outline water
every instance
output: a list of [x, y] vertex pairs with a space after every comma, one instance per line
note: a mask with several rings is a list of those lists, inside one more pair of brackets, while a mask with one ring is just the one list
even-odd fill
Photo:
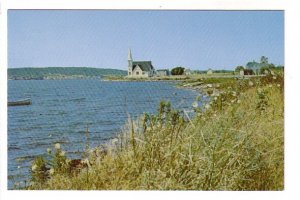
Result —
[[198, 94], [190, 90], [177, 89], [174, 83], [158, 82], [116, 82], [93, 80], [21, 80], [17, 81], [8, 81], [8, 101], [23, 99], [28, 97], [32, 99], [32, 105], [28, 106], [22, 106], [8, 107], [8, 187], [12, 190], [14, 182], [24, 181], [29, 179], [29, 168], [35, 156], [42, 155], [46, 155], [46, 148], [52, 148], [55, 143], [59, 142], [63, 150], [67, 151], [67, 156], [73, 158], [79, 158], [87, 145], [85, 132], [87, 125], [89, 128], [91, 145], [89, 146], [94, 147], [114, 137], [122, 128], [127, 121], [129, 115], [134, 118], [145, 112], [150, 113], [156, 113], [159, 103], [162, 99], [171, 101], [173, 106], [182, 109], [191, 109], [191, 105]]

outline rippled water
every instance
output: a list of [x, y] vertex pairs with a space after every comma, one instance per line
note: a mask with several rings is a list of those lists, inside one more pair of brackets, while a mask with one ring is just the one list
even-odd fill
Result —
[[8, 101], [23, 99], [28, 97], [32, 99], [32, 105], [28, 106], [24, 106], [8, 107], [8, 186], [11, 190], [14, 182], [28, 180], [29, 178], [29, 167], [34, 157], [40, 155], [46, 154], [46, 148], [52, 148], [55, 143], [59, 142], [64, 150], [67, 152], [67, 156], [73, 158], [80, 157], [86, 146], [86, 135], [84, 134], [87, 126], [89, 127], [91, 145], [89, 146], [94, 147], [112, 138], [119, 132], [126, 122], [129, 114], [132, 117], [136, 117], [145, 112], [152, 113], [156, 112], [158, 104], [162, 99], [170, 101], [174, 107], [190, 109], [192, 103], [197, 96], [196, 92], [189, 90], [177, 89], [174, 83], [160, 82], [114, 82], [95, 80], [31, 80], [23, 81], [8, 81]]

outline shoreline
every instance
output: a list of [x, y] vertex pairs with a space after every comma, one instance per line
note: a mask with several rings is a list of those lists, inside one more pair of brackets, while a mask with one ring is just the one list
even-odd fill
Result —
[[[159, 189], [163, 177], [175, 178], [173, 184], [164, 186], [160, 189], [173, 188], [207, 190], [222, 189], [223, 185], [222, 181], [224, 176], [233, 183], [227, 190], [241, 190], [239, 181], [235, 186], [235, 173], [242, 176], [236, 180], [245, 180], [244, 174], [250, 173], [249, 176], [263, 174], [258, 177], [276, 177], [269, 183], [267, 179], [263, 179], [263, 184], [259, 185], [260, 178], [255, 183], [244, 181], [242, 187], [248, 190], [281, 190], [283, 186], [282, 177], [282, 139], [283, 120], [282, 116], [283, 106], [281, 99], [283, 94], [283, 76], [272, 76], [247, 79], [213, 79], [206, 79], [188, 80], [178, 85], [179, 89], [190, 89], [212, 97], [200, 107], [193, 103], [196, 115], [191, 119], [183, 120], [182, 116], [174, 111], [167, 102], [161, 103], [157, 115], [143, 115], [136, 121], [130, 119], [121, 133], [95, 148], [90, 148], [88, 156], [80, 160], [81, 165], [78, 175], [70, 176], [65, 172], [52, 176], [43, 185], [33, 185], [24, 189], [63, 189], [68, 188], [88, 190], [95, 183], [95, 189], [113, 189], [116, 183], [119, 189], [143, 189], [144, 181], [143, 176], [155, 169], [160, 169], [163, 174], [158, 176], [153, 173], [150, 179], [154, 185], [145, 189], [150, 190]], [[200, 168], [202, 175], [208, 174], [209, 178], [217, 180], [216, 186], [192, 184], [183, 184], [170, 174], [172, 170], [181, 176], [182, 180], [186, 179], [183, 168], [173, 163], [183, 163], [191, 175], [191, 180], [200, 179], [205, 183], [205, 175], [203, 181], [196, 170]], [[228, 171], [222, 173], [224, 164], [236, 163], [249, 163], [245, 169], [229, 165]], [[262, 160], [258, 157], [251, 155], [262, 151], [267, 148], [272, 155], [266, 157]], [[279, 167], [265, 169], [269, 163], [278, 162]], [[210, 144], [214, 144], [223, 150], [214, 152]], [[112, 171], [117, 179], [123, 180], [121, 184], [109, 175]], [[214, 169], [210, 169], [210, 163], [214, 161], [211, 156], [216, 159]], [[187, 165], [186, 158], [192, 159], [193, 165]], [[235, 152], [238, 151], [237, 157], [233, 154], [228, 155], [223, 152]], [[276, 140], [272, 140], [272, 144], [260, 140], [269, 141], [276, 135]], [[270, 120], [278, 120], [275, 125], [269, 123]], [[67, 178], [67, 182], [61, 183], [62, 178]], [[217, 174], [211, 174], [211, 170], [215, 170]], [[265, 99], [271, 102], [269, 107]], [[207, 155], [204, 159], [196, 159]], [[133, 174], [124, 177], [126, 173]], [[137, 174], [136, 169], [141, 169]], [[86, 177], [90, 177], [88, 183]], [[98, 173], [93, 173], [94, 169]], [[250, 118], [252, 121], [245, 120]], [[222, 140], [222, 144], [218, 144]]]

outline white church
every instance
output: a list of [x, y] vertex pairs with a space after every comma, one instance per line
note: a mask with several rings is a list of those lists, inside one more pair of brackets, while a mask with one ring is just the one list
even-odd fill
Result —
[[151, 77], [155, 75], [155, 70], [153, 66], [152, 65], [151, 61], [133, 61], [132, 56], [131, 50], [129, 48], [128, 57], [128, 77]]

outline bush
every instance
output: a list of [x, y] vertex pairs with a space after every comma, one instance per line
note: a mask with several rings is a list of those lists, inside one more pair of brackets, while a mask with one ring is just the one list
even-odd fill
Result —
[[185, 68], [181, 67], [176, 67], [172, 69], [171, 72], [172, 75], [183, 75], [184, 71]]
[[235, 68], [235, 72], [241, 72], [239, 71], [244, 70], [244, 67], [242, 66], [238, 66]]

